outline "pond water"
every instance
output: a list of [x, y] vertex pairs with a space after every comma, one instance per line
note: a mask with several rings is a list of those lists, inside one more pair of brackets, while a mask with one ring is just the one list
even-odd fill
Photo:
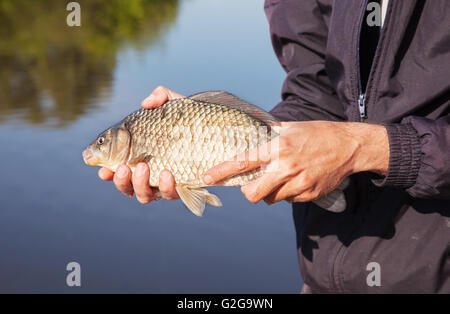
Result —
[[[97, 169], [84, 165], [81, 155], [83, 149], [99, 132], [140, 106], [140, 102], [158, 85], [164, 85], [186, 95], [208, 90], [227, 90], [269, 111], [278, 101], [284, 74], [273, 53], [261, 0], [109, 1], [91, 0], [81, 1], [81, 27], [67, 27], [65, 1], [3, 0], [0, 4], [0, 154], [0, 292], [87, 292], [212, 293], [298, 293], [302, 284], [297, 264], [295, 235], [290, 206], [286, 202], [268, 206], [263, 203], [255, 205], [247, 202], [238, 188], [211, 188], [225, 203], [221, 208], [207, 207], [204, 218], [195, 217], [180, 201], [162, 201], [144, 205], [119, 193], [110, 182], [102, 182], [97, 176]], [[66, 264], [74, 261], [81, 265], [81, 287], [67, 287], [66, 282]]]

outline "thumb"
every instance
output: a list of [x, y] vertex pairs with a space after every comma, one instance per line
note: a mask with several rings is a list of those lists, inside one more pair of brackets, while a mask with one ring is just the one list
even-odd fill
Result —
[[159, 86], [145, 99], [143, 100], [141, 104], [144, 108], [148, 109], [155, 108], [162, 105], [169, 100], [180, 98], [183, 98], [184, 96], [173, 91], [165, 87], [161, 86]]

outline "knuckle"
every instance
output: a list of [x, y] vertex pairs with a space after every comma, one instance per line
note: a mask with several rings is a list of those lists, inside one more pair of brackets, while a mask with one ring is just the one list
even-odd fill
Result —
[[290, 203], [295, 202], [309, 202], [309, 199], [302, 194], [303, 195], [298, 195], [298, 196], [287, 199]]
[[117, 189], [125, 193], [126, 192], [130, 189], [130, 185], [127, 181], [123, 180], [115, 180], [114, 183]]
[[168, 200], [172, 200], [176, 199], [176, 193], [173, 189], [169, 188], [163, 189], [160, 188], [161, 197]]
[[170, 187], [168, 187], [161, 189], [160, 187], [161, 196], [166, 199], [168, 200], [172, 200], [177, 199], [177, 194], [174, 188]]
[[253, 197], [249, 198], [249, 201], [254, 204], [257, 204], [258, 203], [258, 199]]
[[310, 188], [313, 184], [311, 183], [313, 182], [311, 176], [309, 174], [305, 173], [303, 173], [299, 179], [298, 183], [301, 188], [304, 189]]
[[308, 186], [301, 181], [299, 180], [297, 183], [296, 189], [299, 193], [300, 192], [307, 190]]
[[249, 166], [249, 160], [247, 158], [244, 160], [242, 160], [238, 162], [237, 167], [238, 170], [242, 171], [248, 168]]
[[292, 168], [287, 165], [285, 165], [282, 169], [280, 173], [283, 180], [289, 179], [295, 176], [295, 174]]
[[279, 195], [277, 195], [275, 196], [270, 200], [274, 203], [279, 202], [283, 200], [285, 198]]
[[134, 183], [126, 188], [126, 190], [128, 190], [132, 188], [136, 194], [143, 195], [145, 192], [145, 186], [142, 186], [142, 185], [135, 182]]
[[263, 194], [259, 192], [258, 188], [255, 188], [255, 186], [242, 186], [241, 189], [241, 191], [248, 201], [254, 204], [258, 203], [261, 199], [262, 200], [265, 195], [261, 195]]
[[310, 193], [311, 200], [314, 200], [320, 197], [320, 193], [318, 191], [314, 191]]
[[287, 172], [288, 170], [290, 174], [291, 173], [295, 172], [295, 171], [297, 167], [297, 163], [293, 161], [286, 161], [285, 164], [285, 168]]
[[128, 196], [132, 197], [134, 194], [134, 190], [131, 188], [117, 188], [119, 191], [120, 192], [125, 195]]
[[167, 93], [167, 88], [161, 85], [159, 85], [154, 91], [158, 92], [162, 92]]
[[295, 202], [296, 200], [296, 198], [292, 197], [290, 197], [286, 199], [286, 202], [291, 203]]
[[259, 199], [257, 194], [253, 193], [249, 193], [245, 194], [245, 195], [249, 202], [253, 203], [254, 204], [258, 203]]
[[162, 196], [170, 194], [171, 190], [170, 186], [169, 186], [166, 184], [160, 184], [159, 188], [160, 192], [164, 195]]
[[301, 195], [301, 199], [305, 202], [308, 202], [312, 200], [312, 197], [310, 193], [308, 192], [306, 192]]
[[312, 201], [318, 197], [318, 193], [314, 191], [309, 191], [302, 193], [301, 196], [302, 201], [307, 202], [308, 202]]

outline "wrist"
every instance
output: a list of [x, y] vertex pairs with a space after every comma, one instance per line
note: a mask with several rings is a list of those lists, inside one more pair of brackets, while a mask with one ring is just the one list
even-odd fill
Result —
[[368, 171], [376, 173], [383, 176], [387, 174], [389, 163], [389, 157], [390, 153], [389, 148], [389, 141], [387, 131], [385, 127], [381, 125], [364, 123], [349, 123], [350, 133], [358, 143], [358, 145], [353, 156], [352, 165], [352, 172], [354, 173]]

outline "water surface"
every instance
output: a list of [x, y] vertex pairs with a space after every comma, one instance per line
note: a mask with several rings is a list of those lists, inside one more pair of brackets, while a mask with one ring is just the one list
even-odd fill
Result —
[[[142, 100], [158, 85], [165, 85], [186, 95], [206, 90], [227, 90], [268, 110], [277, 103], [284, 74], [272, 51], [261, 0], [118, 1], [81, 0], [82, 26], [70, 28], [66, 24], [65, 1], [48, 1], [2, 0], [0, 5], [0, 125], [0, 292], [77, 292], [258, 293], [298, 292], [301, 286], [297, 263], [294, 229], [289, 205], [285, 203], [268, 206], [264, 204], [253, 205], [245, 200], [238, 188], [212, 188], [225, 204], [222, 208], [208, 207], [203, 218], [194, 217], [179, 201], [162, 201], [144, 206], [120, 194], [113, 186], [98, 179], [95, 168], [84, 166], [80, 152], [100, 131], [137, 108]], [[82, 265], [82, 287], [70, 288], [66, 285], [66, 265], [72, 260]]]

